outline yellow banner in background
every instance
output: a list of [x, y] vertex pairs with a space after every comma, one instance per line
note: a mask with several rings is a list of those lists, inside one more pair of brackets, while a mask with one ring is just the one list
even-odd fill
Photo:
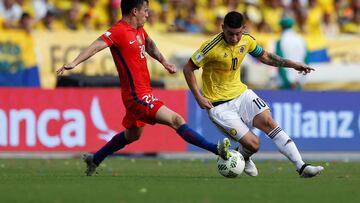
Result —
[[347, 38], [342, 38], [334, 40], [329, 40], [328, 47], [328, 52], [331, 59], [331, 62], [335, 63], [352, 64], [356, 63], [359, 64], [360, 62], [360, 38], [358, 37], [349, 37]]
[[[56, 85], [56, 70], [64, 64], [72, 61], [80, 53], [82, 49], [86, 48], [102, 34], [98, 32], [58, 32], [54, 33], [44, 32], [35, 32], [33, 35], [38, 57], [43, 88], [54, 88]], [[72, 74], [77, 73], [88, 75], [117, 75], [116, 69], [113, 62], [109, 49], [105, 49], [89, 59], [71, 71]]]

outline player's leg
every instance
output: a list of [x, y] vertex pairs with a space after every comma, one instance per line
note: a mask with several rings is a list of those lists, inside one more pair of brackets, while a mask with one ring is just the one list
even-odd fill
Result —
[[140, 127], [132, 126], [124, 131], [117, 134], [108, 142], [94, 154], [85, 154], [84, 153], [83, 158], [87, 166], [87, 168], [85, 172], [87, 176], [91, 176], [94, 172], [95, 174], [96, 169], [100, 164], [106, 157], [123, 148], [127, 145], [139, 139], [141, 136], [144, 127]]
[[302, 177], [312, 177], [318, 175], [324, 168], [320, 166], [312, 166], [305, 164], [293, 140], [289, 137], [285, 131], [283, 131], [273, 119], [271, 115], [270, 110], [266, 110], [254, 117], [253, 124], [254, 127], [258, 128], [267, 134], [269, 138], [271, 138], [274, 143], [277, 147], [279, 151], [287, 157], [295, 166], [297, 170]]
[[254, 117], [253, 123], [254, 127], [258, 128], [267, 134], [272, 140], [277, 147], [279, 151], [283, 154], [295, 165], [297, 169], [300, 169], [304, 164], [304, 163], [300, 154], [295, 144], [291, 139], [277, 124], [272, 118], [271, 115], [270, 110], [267, 110], [263, 112]]
[[131, 111], [127, 111], [123, 119], [122, 124], [125, 128], [125, 131], [121, 132], [117, 134], [101, 148], [94, 154], [84, 154], [83, 158], [87, 166], [86, 172], [85, 170], [86, 175], [90, 176], [94, 173], [96, 169], [106, 157], [123, 148], [127, 145], [139, 139], [143, 131], [144, 123], [136, 119]]
[[256, 136], [253, 132], [249, 131], [239, 140], [240, 145], [238, 149], [238, 150], [243, 156], [245, 161], [245, 165], [244, 172], [248, 175], [253, 177], [258, 175], [258, 171], [256, 166], [254, 162], [252, 161], [251, 156], [254, 154], [259, 151], [260, 145], [260, 140], [258, 136]]
[[245, 173], [251, 176], [258, 176], [258, 171], [254, 163], [250, 157], [259, 150], [260, 145], [260, 141], [258, 137], [250, 131], [248, 127], [242, 120], [235, 109], [232, 108], [234, 107], [233, 103], [225, 103], [215, 107], [209, 110], [209, 117], [210, 119], [220, 131], [233, 140], [240, 143], [238, 150], [243, 156], [245, 160], [245, 167], [244, 169]]
[[230, 157], [229, 149], [230, 145], [230, 140], [226, 139], [218, 144], [219, 145], [207, 141], [205, 138], [195, 131], [188, 126], [183, 118], [179, 114], [175, 112], [163, 105], [156, 113], [155, 118], [158, 123], [166, 125], [171, 127], [176, 130], [177, 134], [178, 134], [187, 142], [194, 145], [211, 152], [222, 157], [222, 158], [227, 159]]
[[94, 154], [94, 163], [98, 166], [106, 157], [123, 148], [127, 145], [139, 139], [140, 138], [143, 131], [144, 127], [140, 127], [132, 126], [124, 131], [117, 134], [107, 143], [99, 150]]

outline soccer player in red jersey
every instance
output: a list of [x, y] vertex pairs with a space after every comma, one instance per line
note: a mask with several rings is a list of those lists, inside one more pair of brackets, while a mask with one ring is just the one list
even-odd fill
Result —
[[145, 55], [145, 52], [155, 59], [159, 61], [169, 73], [175, 73], [176, 69], [175, 65], [171, 64], [166, 60], [143, 28], [148, 16], [148, 0], [121, 0], [122, 19], [114, 25], [87, 48], [80, 53], [71, 63], [63, 65], [57, 72], [59, 76], [66, 70], [72, 69], [98, 52], [110, 46], [110, 48], [118, 73], [121, 83], [122, 100], [126, 108], [126, 114], [123, 119], [122, 123], [126, 130], [115, 135], [110, 141], [94, 154], [84, 154], [84, 160], [87, 165], [86, 175], [90, 176], [94, 173], [101, 162], [109, 155], [119, 150], [140, 138], [146, 123], [151, 124], [160, 123], [172, 127], [185, 141], [221, 156], [224, 159], [228, 159], [230, 155], [229, 151], [230, 141], [226, 138], [217, 145], [207, 141], [199, 134], [190, 128], [182, 117], [177, 113], [168, 108], [153, 95], [150, 83], [150, 78]]

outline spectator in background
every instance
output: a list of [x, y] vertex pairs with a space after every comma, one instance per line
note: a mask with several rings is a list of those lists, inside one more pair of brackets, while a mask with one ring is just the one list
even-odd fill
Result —
[[227, 11], [227, 12], [231, 11], [235, 11], [239, 9], [239, 0], [224, 0], [224, 4], [225, 8]]
[[204, 33], [217, 33], [215, 30], [216, 13], [217, 5], [217, 0], [208, 0], [205, 6], [198, 9], [199, 23]]
[[278, 23], [283, 15], [284, 14], [284, 10], [280, 1], [281, 0], [268, 0], [264, 2], [266, 3], [262, 9], [263, 23], [268, 26], [267, 27], [271, 29], [271, 32], [280, 32], [280, 27]]
[[304, 30], [307, 34], [316, 35], [320, 35], [324, 34], [322, 32], [321, 26], [322, 28], [322, 22], [323, 22], [326, 15], [325, 13], [318, 3], [318, 1], [316, 0], [309, 0], [308, 3], [308, 7], [307, 12], [305, 18]]
[[261, 32], [261, 28], [260, 24], [262, 21], [262, 15], [259, 4], [258, 0], [245, 0], [244, 7], [245, 7], [244, 12], [243, 12], [247, 20], [247, 29], [250, 30], [257, 30]]
[[178, 17], [175, 21], [175, 25], [177, 29], [177, 31], [184, 32], [195, 33], [199, 33], [202, 31], [200, 26], [198, 23], [195, 12], [193, 11], [189, 11], [186, 16], [185, 19]]
[[47, 0], [33, 0], [32, 4], [34, 12], [34, 17], [36, 21], [38, 21], [44, 18], [48, 13], [50, 11], [54, 12], [55, 10], [54, 6]]
[[326, 2], [323, 0], [321, 5], [324, 11], [324, 16], [322, 28], [322, 33], [323, 33], [328, 37], [334, 37], [338, 35], [339, 33], [339, 27], [337, 23], [337, 20], [339, 16], [339, 11], [336, 10], [335, 7], [338, 3], [338, 0], [326, 0]]
[[109, 20], [110, 25], [112, 25], [116, 23], [117, 22], [120, 15], [120, 4], [121, 0], [110, 0], [110, 3], [108, 5]]
[[342, 30], [345, 33], [356, 34], [360, 34], [360, 8], [354, 11], [354, 14], [351, 20], [343, 25]]
[[15, 0], [0, 0], [0, 18], [1, 16], [4, 20], [4, 24], [3, 24], [5, 28], [16, 28], [17, 26], [17, 24], [20, 19], [22, 15], [23, 11], [19, 4], [17, 4]]
[[94, 30], [94, 27], [92, 23], [91, 25], [91, 14], [89, 13], [85, 13], [82, 18], [81, 21], [81, 26], [80, 26], [82, 30], [89, 31]]
[[[282, 31], [281, 37], [276, 43], [276, 54], [283, 58], [302, 63], [306, 62], [306, 58], [307, 52], [306, 44], [303, 38], [292, 29], [294, 25], [294, 20], [290, 17], [285, 17], [280, 20], [280, 24]], [[293, 69], [279, 67], [278, 71], [279, 79], [279, 88], [284, 89], [301, 90], [304, 83], [305, 77], [303, 74], [298, 74], [298, 72]]]
[[79, 30], [79, 25], [77, 20], [77, 16], [79, 12], [79, 11], [77, 7], [70, 8], [72, 9], [67, 10], [64, 17], [65, 17], [65, 21], [64, 23], [67, 29], [72, 30], [74, 31]]
[[294, 17], [298, 27], [301, 32], [304, 32], [304, 28], [306, 12], [306, 6], [304, 2], [300, 0], [294, 0], [292, 1], [291, 2], [289, 6], [290, 11], [291, 12], [286, 14]]
[[36, 29], [41, 30], [51, 31], [55, 31], [64, 30], [64, 26], [62, 22], [57, 20], [58, 16], [53, 11], [49, 10], [45, 16], [39, 21], [36, 24]]
[[163, 21], [164, 18], [160, 20], [157, 13], [153, 10], [150, 9], [148, 13], [148, 18], [147, 22], [144, 27], [145, 27], [146, 30], [151, 31], [165, 32], [169, 30], [168, 29], [167, 24]]
[[87, 26], [89, 30], [90, 29], [101, 29], [106, 27], [107, 25], [108, 20], [108, 16], [106, 13], [106, 11], [102, 6], [99, 1], [100, 0], [87, 0], [87, 5], [88, 7], [84, 14], [82, 16], [82, 20], [84, 25], [84, 21], [88, 20], [89, 21]]
[[360, 0], [352, 0], [350, 4], [344, 10], [342, 14], [341, 12], [341, 16], [340, 20], [341, 26], [340, 28], [342, 32], [347, 33], [358, 33], [360, 32], [356, 31], [358, 26], [356, 21], [356, 15], [358, 15], [360, 8]]
[[350, 4], [344, 9], [344, 11], [343, 16], [347, 19], [345, 20], [349, 21], [354, 18], [355, 14], [355, 11], [358, 9], [360, 9], [360, 0], [351, 0]]
[[222, 31], [222, 26], [224, 18], [225, 15], [219, 14], [216, 16], [215, 23], [215, 27], [212, 34], [214, 34], [218, 33]]
[[4, 29], [4, 20], [0, 15], [0, 31]]
[[167, 21], [170, 26], [173, 27], [172, 31], [178, 31], [183, 32], [182, 24], [184, 23], [185, 19], [185, 17], [189, 11], [188, 12], [187, 8], [183, 5], [181, 0], [169, 0], [168, 4], [167, 6], [163, 8], [165, 10], [167, 18]]
[[32, 16], [31, 15], [27, 13], [23, 13], [19, 22], [19, 29], [23, 30], [29, 34], [32, 32], [34, 24], [34, 20]]

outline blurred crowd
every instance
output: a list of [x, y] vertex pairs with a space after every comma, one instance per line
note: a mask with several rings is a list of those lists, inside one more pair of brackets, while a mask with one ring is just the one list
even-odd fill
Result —
[[[229, 11], [235, 10], [243, 13], [247, 18], [247, 29], [252, 32], [273, 33], [281, 33], [281, 28], [279, 22], [285, 16], [289, 16], [296, 20], [296, 31], [306, 34], [319, 34], [329, 36], [335, 36], [340, 33], [347, 33], [360, 34], [360, 0], [150, 0], [150, 8], [148, 22], [145, 28], [165, 32], [184, 32], [213, 34], [221, 31], [221, 25], [224, 15]], [[0, 31], [6, 29], [23, 29], [29, 32], [34, 29], [43, 31], [78, 30], [104, 30], [117, 21], [121, 17], [120, 4], [121, 0], [4, 0], [0, 0]]]

